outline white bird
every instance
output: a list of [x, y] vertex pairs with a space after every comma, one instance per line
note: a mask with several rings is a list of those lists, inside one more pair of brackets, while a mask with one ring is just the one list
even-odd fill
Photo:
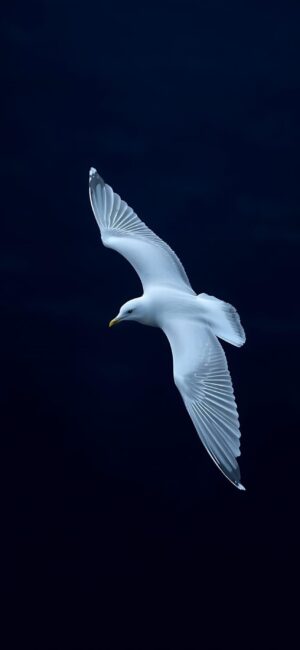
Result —
[[236, 309], [231, 305], [205, 293], [195, 295], [182, 264], [171, 248], [148, 228], [110, 186], [104, 182], [95, 169], [91, 167], [89, 178], [89, 192], [92, 209], [99, 227], [103, 244], [121, 253], [131, 264], [139, 276], [143, 287], [143, 295], [124, 304], [115, 318], [109, 322], [109, 327], [124, 320], [133, 320], [147, 325], [160, 327], [167, 336], [172, 351], [174, 380], [198, 434], [210, 456], [228, 480], [241, 490], [245, 489], [240, 481], [240, 470], [236, 459], [240, 454], [240, 434], [238, 414], [225, 353], [217, 337], [239, 347], [245, 343], [245, 334]]

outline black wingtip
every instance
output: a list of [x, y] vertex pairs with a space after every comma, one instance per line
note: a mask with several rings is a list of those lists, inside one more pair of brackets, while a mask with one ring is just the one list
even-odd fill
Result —
[[91, 167], [89, 171], [89, 184], [91, 188], [95, 187], [97, 184], [101, 184], [103, 187], [105, 184], [105, 182], [94, 167]]

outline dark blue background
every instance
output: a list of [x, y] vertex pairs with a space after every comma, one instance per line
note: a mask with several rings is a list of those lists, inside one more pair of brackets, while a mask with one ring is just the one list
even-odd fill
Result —
[[[297, 485], [299, 458], [297, 365], [295, 353], [299, 334], [299, 295], [296, 270], [299, 238], [300, 51], [299, 44], [300, 3], [208, 0], [95, 2], [47, 0], [7, 3], [2, 30], [4, 50], [2, 80], [6, 117], [1, 159], [3, 227], [1, 264], [4, 277], [2, 355], [3, 474], [8, 538], [6, 600], [13, 611], [8, 647], [139, 650], [290, 647], [294, 629], [293, 590], [297, 565]], [[222, 477], [202, 447], [172, 382], [170, 350], [161, 332], [129, 323], [109, 332], [107, 324], [125, 300], [140, 294], [139, 280], [127, 262], [102, 246], [88, 199], [88, 169], [93, 164], [104, 178], [181, 257], [195, 290], [222, 298], [238, 307], [247, 335], [247, 345], [239, 350], [225, 344], [239, 408], [242, 433], [241, 471], [247, 493], [238, 492]]]

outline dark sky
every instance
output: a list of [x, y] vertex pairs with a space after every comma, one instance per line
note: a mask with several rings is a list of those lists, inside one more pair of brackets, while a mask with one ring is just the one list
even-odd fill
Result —
[[[292, 593], [298, 564], [297, 541], [299, 453], [299, 369], [295, 354], [299, 336], [299, 290], [296, 282], [299, 235], [300, 67], [299, 2], [198, 0], [106, 1], [27, 0], [7, 3], [2, 24], [2, 78], [5, 130], [1, 145], [2, 207], [1, 265], [4, 278], [2, 297], [2, 390], [4, 502], [7, 538], [5, 597], [12, 613], [8, 648], [95, 650], [174, 650], [296, 647], [291, 641], [295, 629]], [[161, 331], [127, 323], [111, 331], [106, 326], [124, 301], [140, 294], [139, 279], [123, 258], [103, 247], [88, 199], [88, 170], [91, 165], [181, 257], [195, 290], [217, 296], [237, 306], [248, 337], [244, 349], [225, 345], [235, 389], [242, 429], [241, 473], [247, 492], [236, 491], [218, 471], [202, 447], [173, 384], [171, 354]]]

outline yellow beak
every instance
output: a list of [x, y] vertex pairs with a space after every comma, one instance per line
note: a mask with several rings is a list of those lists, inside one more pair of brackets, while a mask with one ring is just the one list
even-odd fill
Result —
[[119, 322], [120, 321], [116, 318], [114, 319], [112, 319], [109, 323], [109, 328], [110, 328]]

